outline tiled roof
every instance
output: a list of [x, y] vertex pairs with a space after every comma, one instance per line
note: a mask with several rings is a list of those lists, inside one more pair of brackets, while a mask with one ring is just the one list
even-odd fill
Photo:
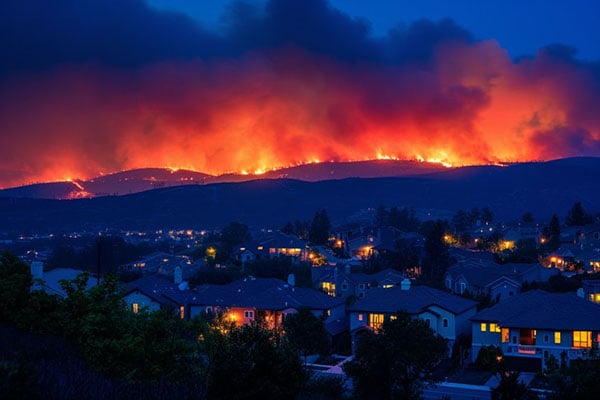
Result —
[[398, 311], [404, 311], [410, 314], [417, 314], [430, 306], [435, 305], [454, 313], [459, 314], [476, 306], [476, 302], [449, 293], [425, 286], [411, 286], [408, 290], [404, 290], [400, 287], [396, 287], [387, 289], [371, 289], [365, 297], [357, 301], [353, 306], [348, 309], [352, 311], [367, 311], [389, 313], [394, 313]]
[[156, 301], [162, 304], [188, 304], [188, 297], [194, 294], [189, 290], [181, 290], [171, 281], [155, 275], [148, 275], [131, 282], [127, 284], [125, 294], [126, 295], [135, 291], [138, 291], [146, 295]]
[[323, 310], [337, 306], [344, 303], [343, 299], [328, 296], [321, 292], [313, 289], [307, 288], [294, 287], [281, 280], [272, 278], [247, 278], [225, 285], [203, 285], [196, 289], [197, 297], [191, 304], [220, 306], [225, 307], [245, 307], [266, 310], [283, 310], [287, 308], [298, 308], [305, 307]]
[[552, 293], [536, 290], [511, 297], [490, 308], [484, 310], [472, 317], [472, 321], [493, 321], [504, 327], [544, 329], [553, 330], [600, 330], [600, 305], [587, 301], [573, 293]]

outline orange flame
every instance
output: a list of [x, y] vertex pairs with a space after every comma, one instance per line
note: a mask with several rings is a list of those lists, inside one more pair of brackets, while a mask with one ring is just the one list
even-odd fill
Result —
[[448, 166], [540, 160], [600, 151], [600, 123], [592, 104], [600, 104], [599, 95], [592, 90], [591, 77], [585, 70], [550, 60], [541, 53], [537, 58], [514, 63], [494, 41], [447, 46], [439, 51], [434, 69], [425, 71], [412, 67], [384, 67], [373, 65], [348, 65], [296, 51], [277, 51], [268, 58], [258, 53], [237, 61], [206, 63], [195, 61], [147, 66], [136, 74], [92, 67], [67, 67], [37, 75], [22, 74], [3, 86], [0, 99], [0, 132], [6, 133], [0, 137], [0, 187], [39, 181], [55, 181], [67, 175], [81, 179], [109, 171], [168, 165], [174, 170], [187, 169], [216, 174], [235, 172], [260, 174], [272, 169], [326, 161], [355, 161], [373, 159], [402, 159], [435, 162]]

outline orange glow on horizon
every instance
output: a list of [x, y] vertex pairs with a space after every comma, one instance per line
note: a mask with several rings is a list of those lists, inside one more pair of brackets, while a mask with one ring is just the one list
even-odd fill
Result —
[[0, 188], [38, 182], [63, 181], [65, 176], [75, 179], [90, 179], [113, 171], [166, 166], [174, 173], [182, 169], [217, 175], [228, 173], [259, 175], [281, 168], [331, 161], [408, 160], [437, 163], [446, 167], [547, 160], [584, 154], [600, 149], [600, 123], [593, 105], [600, 103], [599, 95], [592, 91], [591, 77], [584, 71], [551, 60], [543, 54], [515, 64], [494, 40], [471, 44], [454, 44], [441, 47], [430, 71], [408, 66], [349, 65], [300, 51], [276, 50], [271, 58], [252, 53], [241, 59], [215, 62], [187, 61], [149, 65], [134, 74], [90, 66], [73, 66], [19, 76], [6, 83], [0, 95], [0, 102], [11, 106], [0, 108], [0, 146]]

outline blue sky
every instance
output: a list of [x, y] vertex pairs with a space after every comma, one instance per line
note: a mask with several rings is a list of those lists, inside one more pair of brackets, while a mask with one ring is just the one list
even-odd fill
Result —
[[[505, 0], [501, 1], [453, 0], [426, 0], [414, 1], [382, 0], [330, 0], [331, 5], [352, 16], [367, 19], [371, 24], [372, 34], [376, 36], [387, 34], [388, 30], [398, 25], [404, 26], [419, 19], [439, 20], [445, 18], [451, 18], [460, 26], [471, 32], [479, 40], [495, 39], [515, 58], [524, 55], [535, 55], [538, 49], [547, 45], [559, 43], [577, 48], [579, 58], [587, 60], [600, 60], [600, 2], [592, 0]], [[182, 12], [192, 17], [207, 27], [218, 28], [221, 14], [231, 0], [148, 0], [148, 3], [158, 8]], [[262, 4], [265, 0], [246, 0], [250, 3]]]

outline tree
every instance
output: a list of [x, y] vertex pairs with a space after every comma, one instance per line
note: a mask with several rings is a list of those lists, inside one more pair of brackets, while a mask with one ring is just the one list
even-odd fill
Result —
[[375, 221], [375, 225], [378, 227], [384, 227], [388, 225], [389, 225], [389, 213], [385, 206], [381, 205], [377, 208], [376, 212]]
[[354, 359], [344, 364], [344, 370], [353, 380], [355, 398], [392, 399], [414, 399], [420, 397], [425, 382], [433, 382], [432, 370], [448, 355], [448, 349], [446, 340], [432, 330], [424, 320], [414, 319], [404, 313], [397, 313], [396, 318], [386, 321], [378, 332], [364, 331], [360, 333], [357, 339], [355, 355]]
[[548, 228], [547, 229], [547, 246], [548, 250], [552, 251], [558, 249], [560, 242], [560, 223], [557, 215], [553, 214]]
[[20, 310], [26, 306], [30, 296], [30, 288], [32, 284], [32, 277], [29, 267], [14, 254], [7, 252], [3, 252], [0, 256], [0, 321], [12, 321], [17, 313], [18, 316]]
[[325, 209], [316, 212], [311, 223], [309, 233], [309, 241], [314, 245], [323, 245], [327, 244], [329, 238], [329, 234], [331, 226], [327, 211]]
[[485, 207], [481, 209], [481, 217], [484, 223], [491, 224], [493, 221], [494, 217], [493, 212], [487, 207]]
[[528, 211], [529, 212], [524, 213], [521, 218], [521, 222], [525, 224], [530, 224], [534, 223], [534, 217], [532, 213]]
[[444, 239], [447, 225], [444, 221], [438, 220], [433, 224], [431, 229], [427, 235], [424, 246], [425, 254], [425, 258], [423, 261], [423, 273], [426, 278], [437, 280], [442, 279], [450, 263], [450, 258], [448, 250], [448, 246]]
[[208, 389], [207, 398], [214, 399], [290, 399], [295, 398], [308, 378], [295, 350], [285, 341], [280, 331], [267, 328], [263, 322], [257, 320], [249, 324], [238, 327], [218, 320], [210, 329], [205, 336], [205, 340], [208, 362]]
[[324, 326], [324, 318], [317, 318], [308, 308], [300, 308], [296, 314], [290, 314], [286, 316], [283, 325], [285, 332], [285, 337], [294, 348], [298, 351], [300, 355], [304, 357], [306, 363], [307, 356], [313, 354], [318, 354], [323, 355], [329, 353], [329, 341], [328, 334]]
[[251, 239], [250, 233], [247, 225], [237, 222], [232, 222], [221, 230], [221, 241], [230, 246], [234, 246], [243, 242]]
[[500, 374], [500, 382], [498, 386], [492, 390], [492, 400], [530, 400], [537, 399], [537, 396], [531, 391], [527, 387], [524, 383], [519, 380], [520, 376], [520, 373], [503, 370]]
[[572, 207], [567, 215], [566, 220], [566, 226], [584, 226], [588, 224], [593, 222], [593, 217], [587, 213], [580, 202], [576, 202]]

